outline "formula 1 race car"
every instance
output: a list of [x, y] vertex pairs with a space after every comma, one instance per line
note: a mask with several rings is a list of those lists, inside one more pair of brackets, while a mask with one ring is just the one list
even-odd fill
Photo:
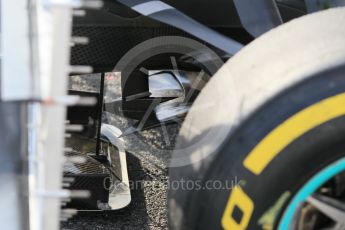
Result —
[[[110, 211], [126, 207], [131, 201], [130, 179], [127, 170], [125, 137], [158, 127], [179, 123], [181, 127], [170, 161], [169, 183], [190, 181], [191, 187], [168, 188], [169, 228], [174, 229], [281, 229], [345, 229], [345, 93], [345, 9], [343, 0], [187, 0], [110, 0], [98, 1], [90, 0], [74, 4], [73, 19], [69, 33], [59, 23], [63, 35], [72, 35], [71, 50], [66, 61], [70, 61], [68, 98], [98, 99], [92, 103], [69, 103], [65, 117], [66, 133], [64, 144], [64, 159], [61, 192], [54, 192], [37, 189], [30, 201], [30, 213], [37, 207], [45, 208], [34, 197], [58, 197], [63, 213], [60, 219], [68, 219], [76, 211]], [[29, 164], [28, 175], [39, 176], [49, 166], [41, 164]], [[40, 184], [31, 179], [28, 187], [43, 188], [55, 174], [46, 174], [47, 182]], [[58, 102], [52, 99], [44, 100], [30, 97], [28, 103], [48, 104]], [[49, 214], [34, 214], [35, 223], [31, 226], [52, 226], [36, 216]], [[82, 86], [83, 77], [92, 78], [93, 89]], [[109, 122], [109, 114], [118, 118], [126, 127]], [[29, 137], [29, 146], [39, 138], [31, 133]], [[36, 114], [41, 112], [33, 105], [29, 113]], [[35, 148], [30, 146], [31, 158], [35, 158]], [[63, 3], [57, 10], [68, 9]], [[109, 88], [114, 80], [120, 84]], [[61, 12], [59, 19], [65, 17]]]
[[[308, 13], [303, 1], [280, 1], [278, 7], [274, 4], [252, 6], [248, 8], [246, 4], [229, 1], [219, 1], [215, 4], [207, 1], [168, 1], [164, 2], [154, 1], [149, 2], [143, 1], [104, 1], [103, 8], [95, 10], [87, 10], [85, 17], [76, 17], [73, 22], [73, 36], [80, 38], [87, 38], [89, 44], [72, 46], [71, 63], [77, 66], [91, 66], [94, 73], [99, 73], [98, 92], [70, 90], [69, 95], [89, 96], [99, 98], [95, 107], [72, 107], [68, 109], [67, 119], [70, 124], [83, 124], [83, 134], [73, 134], [66, 144], [70, 149], [66, 154], [80, 155], [87, 158], [84, 163], [70, 164], [66, 166], [65, 176], [74, 177], [74, 182], [69, 185], [71, 189], [90, 190], [92, 195], [83, 205], [83, 200], [71, 202], [68, 205], [76, 206], [80, 209], [118, 209], [128, 204], [130, 200], [130, 191], [127, 187], [129, 179], [119, 190], [124, 200], [119, 207], [111, 200], [116, 190], [108, 191], [102, 182], [111, 176], [111, 185], [123, 182], [122, 176], [128, 179], [125, 159], [121, 164], [119, 156], [109, 162], [110, 157], [120, 153], [111, 153], [102, 149], [110, 140], [159, 126], [182, 121], [199, 93], [209, 80], [222, 66], [233, 55], [257, 36], [282, 23]], [[102, 124], [102, 112], [119, 113], [125, 118], [135, 120], [132, 129], [127, 129], [124, 134], [113, 126], [113, 137], [109, 137], [102, 132], [108, 124]], [[108, 72], [121, 72], [121, 94], [116, 98], [104, 101], [106, 94], [104, 75]], [[249, 21], [257, 18], [238, 17], [236, 13], [256, 11], [262, 7], [263, 12], [253, 17], [262, 18], [261, 28], [256, 28], [259, 24], [251, 25]], [[199, 10], [194, 10], [191, 5], [203, 5]], [[211, 12], [217, 12], [217, 17], [212, 16]], [[246, 28], [241, 25], [241, 19]], [[91, 146], [86, 148], [81, 146]]]
[[[180, 121], [189, 113], [181, 129], [176, 148], [171, 161], [170, 180], [187, 179], [191, 181], [200, 180], [205, 185], [207, 181], [226, 181], [238, 179], [241, 183], [230, 191], [198, 190], [169, 190], [169, 206], [170, 228], [175, 229], [277, 229], [317, 229], [330, 227], [340, 229], [344, 226], [342, 198], [344, 194], [342, 139], [343, 110], [341, 105], [343, 88], [341, 79], [344, 72], [344, 29], [342, 25], [344, 9], [335, 9], [302, 17], [306, 14], [343, 4], [338, 1], [305, 1], [293, 0], [267, 1], [167, 1], [124, 1], [105, 1], [102, 10], [87, 10], [87, 16], [74, 20], [73, 35], [90, 37], [90, 43], [87, 47], [77, 46], [72, 48], [72, 64], [92, 66], [95, 72], [121, 72], [121, 100], [115, 100], [99, 105], [106, 112], [120, 111], [125, 118], [136, 120], [132, 128], [120, 136]], [[94, 198], [94, 203], [106, 207], [96, 199], [111, 203], [105, 190], [104, 197]], [[105, 159], [110, 158], [100, 154]]]

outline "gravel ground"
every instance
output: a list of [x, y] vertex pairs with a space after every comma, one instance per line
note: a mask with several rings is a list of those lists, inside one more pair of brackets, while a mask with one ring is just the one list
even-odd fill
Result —
[[[80, 213], [69, 221], [62, 224], [62, 229], [78, 230], [115, 229], [167, 229], [167, 196], [166, 192], [168, 175], [168, 171], [167, 166], [179, 127], [179, 125], [170, 125], [166, 127], [161, 127], [139, 133], [132, 134], [124, 138], [126, 149], [128, 150], [127, 159], [129, 178], [133, 184], [137, 184], [142, 185], [132, 189], [132, 201], [129, 206], [121, 210], [116, 211], [98, 212], [88, 212]], [[97, 91], [99, 87], [99, 77], [94, 75], [84, 77], [77, 76], [72, 78], [70, 84], [72, 89], [93, 91]], [[119, 76], [115, 74], [108, 74], [106, 77], [106, 89], [105, 100], [108, 101], [119, 97], [120, 87]], [[128, 121], [118, 114], [113, 114], [105, 113], [103, 119], [107, 123], [115, 125], [124, 131], [132, 125], [134, 121]]]

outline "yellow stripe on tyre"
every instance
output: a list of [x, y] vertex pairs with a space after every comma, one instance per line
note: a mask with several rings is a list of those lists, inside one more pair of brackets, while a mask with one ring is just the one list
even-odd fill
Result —
[[328, 121], [343, 115], [345, 115], [345, 93], [343, 93], [323, 100], [299, 112], [288, 119], [272, 131], [248, 154], [243, 163], [246, 168], [256, 175], [260, 175], [273, 159], [285, 148], [296, 139], [312, 129]]

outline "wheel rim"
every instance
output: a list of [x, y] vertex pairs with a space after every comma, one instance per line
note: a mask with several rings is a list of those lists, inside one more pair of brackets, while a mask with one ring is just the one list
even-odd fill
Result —
[[[294, 229], [302, 229], [296, 227], [302, 224], [297, 222], [302, 218], [306, 218], [306, 214], [302, 212], [307, 206], [311, 207], [317, 218], [318, 217], [322, 216], [322, 218], [326, 217], [334, 223], [329, 224], [334, 226], [324, 229], [345, 229], [345, 203], [341, 201], [334, 198], [323, 195], [317, 193], [327, 182], [336, 176], [345, 171], [345, 157], [328, 166], [322, 170], [310, 179], [297, 193], [290, 202], [283, 214], [282, 218], [279, 224], [279, 230]], [[314, 229], [309, 226], [309, 227], [304, 229]], [[308, 225], [301, 225], [304, 226]]]

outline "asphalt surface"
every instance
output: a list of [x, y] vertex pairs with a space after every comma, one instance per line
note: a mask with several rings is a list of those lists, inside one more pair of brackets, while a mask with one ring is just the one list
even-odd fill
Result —
[[[180, 126], [176, 124], [137, 133], [124, 137], [124, 140], [127, 151], [127, 162], [130, 182], [133, 184], [131, 192], [132, 196], [132, 202], [125, 208], [117, 211], [95, 212], [81, 212], [76, 216], [66, 222], [62, 223], [61, 229], [80, 230], [95, 230], [100, 229], [104, 230], [113, 229], [148, 229], [150, 230], [167, 229], [167, 190], [168, 170], [167, 166], [175, 141], [176, 135]], [[82, 77], [78, 76], [71, 78], [70, 84], [72, 89], [94, 91], [99, 90], [99, 76], [93, 75], [94, 76]], [[119, 77], [115, 74], [110, 74], [106, 76], [106, 89], [105, 100], [108, 101], [119, 97], [120, 87]], [[128, 121], [118, 114], [104, 113], [103, 121], [118, 127], [123, 131], [129, 128], [133, 123], [133, 121]]]

